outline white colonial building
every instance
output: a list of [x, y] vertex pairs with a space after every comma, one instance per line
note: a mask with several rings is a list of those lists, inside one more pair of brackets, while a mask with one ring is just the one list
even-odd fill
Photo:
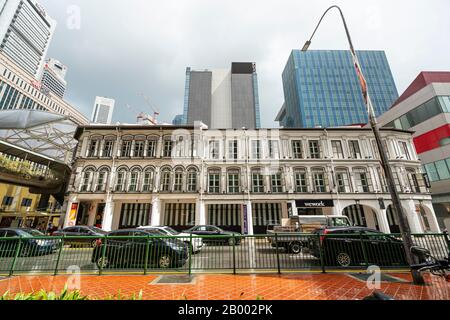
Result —
[[[249, 234], [265, 233], [267, 224], [281, 223], [281, 219], [293, 215], [347, 215], [355, 224], [375, 228], [384, 232], [398, 232], [398, 222], [391, 209], [391, 202], [375, 145], [374, 137], [370, 129], [353, 128], [311, 129], [207, 130], [193, 126], [156, 126], [134, 125], [102, 126], [80, 126], [75, 136], [79, 143], [74, 161], [72, 178], [69, 187], [65, 226], [79, 224], [100, 226], [106, 230], [134, 227], [142, 225], [167, 225], [180, 230], [197, 224], [211, 224]], [[382, 129], [382, 136], [388, 150], [397, 188], [412, 231], [416, 233], [439, 231], [429, 192], [421, 172], [421, 165], [413, 146], [411, 132], [393, 129]]]

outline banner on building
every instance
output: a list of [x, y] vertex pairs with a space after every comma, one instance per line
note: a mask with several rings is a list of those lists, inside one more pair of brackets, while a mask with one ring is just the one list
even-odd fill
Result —
[[69, 215], [69, 219], [68, 226], [75, 226], [76, 224], [77, 215], [78, 211], [79, 204], [77, 203], [73, 203], [71, 206], [70, 212]]

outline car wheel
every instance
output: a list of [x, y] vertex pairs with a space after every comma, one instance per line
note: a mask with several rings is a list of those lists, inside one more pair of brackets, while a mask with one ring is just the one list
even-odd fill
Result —
[[158, 264], [161, 269], [165, 269], [170, 268], [171, 264], [171, 257], [168, 255], [164, 255], [159, 258]]
[[234, 246], [236, 244], [236, 240], [233, 238], [229, 238], [228, 241], [228, 245], [230, 246]]
[[350, 266], [351, 262], [351, 258], [348, 253], [342, 252], [344, 253], [339, 253], [336, 258], [336, 261], [339, 266], [346, 267]]
[[104, 269], [108, 267], [109, 265], [109, 261], [108, 257], [104, 256], [106, 257], [102, 257], [98, 258], [97, 263], [97, 267], [100, 269]]
[[289, 248], [289, 252], [293, 253], [294, 254], [300, 254], [302, 250], [302, 246], [301, 243], [297, 242], [292, 242], [291, 244], [290, 242]]

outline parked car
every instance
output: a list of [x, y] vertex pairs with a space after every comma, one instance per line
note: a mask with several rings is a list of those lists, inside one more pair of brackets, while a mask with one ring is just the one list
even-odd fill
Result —
[[119, 230], [108, 233], [106, 245], [100, 239], [94, 249], [91, 260], [100, 268], [129, 268], [144, 267], [147, 258], [147, 266], [155, 266], [162, 269], [173, 268], [179, 268], [186, 264], [188, 257], [188, 250], [184, 242], [175, 239], [157, 238], [158, 233], [141, 229], [128, 229], [126, 230]]
[[97, 237], [102, 237], [108, 233], [103, 230], [93, 226], [75, 226], [73, 227], [69, 227], [53, 232], [52, 236], [64, 236], [68, 238], [64, 240], [64, 244], [68, 244], [72, 246], [78, 246], [82, 245], [87, 246], [94, 248], [97, 244]]
[[318, 259], [322, 255], [326, 266], [334, 266], [345, 267], [362, 265], [367, 263], [372, 265], [385, 266], [403, 266], [407, 265], [405, 252], [402, 241], [387, 234], [385, 234], [373, 229], [362, 227], [352, 227], [344, 228], [325, 228], [317, 229], [314, 233], [319, 236], [311, 238], [309, 248], [311, 254]]
[[37, 230], [16, 228], [2, 228], [0, 231], [0, 257], [14, 256], [21, 241], [21, 248], [20, 246], [19, 256], [27, 257], [52, 254], [58, 249], [58, 241], [50, 239], [40, 239], [37, 237], [45, 237], [45, 235]]
[[[240, 244], [242, 240], [242, 234], [235, 232], [225, 231], [220, 228], [216, 226], [208, 225], [201, 226], [195, 226], [187, 230], [183, 231], [183, 233], [196, 235], [203, 236], [209, 236], [202, 239], [206, 243], [212, 243], [216, 244], [218, 243], [227, 244], [231, 246]], [[217, 236], [219, 237], [212, 237]]]
[[[142, 226], [137, 229], [141, 229], [149, 231], [152, 230], [156, 230], [162, 233], [163, 235], [168, 236], [172, 236], [181, 241], [182, 241], [188, 245], [190, 245], [191, 241], [190, 234], [186, 233], [182, 233], [178, 232], [172, 228], [167, 226]], [[193, 237], [192, 240], [192, 251], [194, 254], [200, 252], [200, 251], [203, 246], [203, 241], [202, 239], [197, 237]]]

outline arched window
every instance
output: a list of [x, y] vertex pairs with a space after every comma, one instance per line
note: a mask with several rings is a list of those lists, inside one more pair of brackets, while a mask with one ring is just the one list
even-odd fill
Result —
[[198, 177], [198, 173], [197, 169], [193, 168], [191, 168], [188, 170], [187, 179], [187, 191], [190, 192], [197, 192], [198, 190], [198, 181], [197, 183]]
[[152, 136], [151, 136], [147, 138], [147, 144], [146, 153], [146, 157], [151, 158], [155, 158], [156, 156], [157, 147], [158, 141], [158, 137]]
[[153, 168], [146, 168], [143, 175], [143, 179], [142, 188], [143, 192], [150, 192], [153, 190], [154, 186], [154, 177], [155, 173]]
[[271, 192], [274, 193], [282, 193], [283, 191], [282, 176], [282, 172], [278, 170], [279, 171], [272, 172], [271, 175]]
[[160, 186], [160, 190], [163, 192], [167, 192], [171, 191], [171, 171], [169, 168], [165, 168], [161, 171]]
[[118, 192], [124, 192], [125, 190], [126, 183], [127, 177], [127, 169], [125, 168], [121, 168], [117, 171], [116, 178], [115, 191]]
[[405, 171], [407, 171], [407, 174], [410, 191], [413, 193], [416, 192], [416, 193], [420, 193], [421, 191], [416, 173], [415, 169], [409, 168]]
[[93, 168], [88, 168], [83, 172], [82, 179], [80, 189], [81, 192], [88, 192], [92, 190], [92, 185], [94, 177], [94, 172], [95, 172]]
[[252, 192], [255, 193], [264, 193], [264, 177], [262, 173], [261, 169], [257, 168], [259, 169], [252, 169], [251, 175], [252, 177]]
[[98, 172], [97, 178], [96, 191], [97, 192], [102, 192], [106, 191], [106, 188], [109, 175], [109, 169], [107, 168], [101, 168]]
[[220, 170], [218, 169], [210, 169], [208, 172], [208, 192], [211, 193], [220, 193]]
[[295, 168], [294, 171], [294, 177], [295, 189], [297, 193], [307, 193], [308, 191], [308, 185], [307, 172], [305, 168]]
[[312, 175], [314, 187], [314, 191], [318, 193], [323, 193], [327, 192], [328, 186], [328, 180], [324, 169], [322, 168], [313, 168], [312, 171]]
[[128, 189], [129, 192], [135, 192], [139, 191], [139, 187], [140, 169], [138, 168], [133, 168], [131, 171], [129, 180]]
[[179, 167], [175, 169], [174, 174], [174, 192], [182, 192], [183, 190], [183, 168]]
[[240, 191], [240, 173], [239, 169], [229, 169], [227, 172], [227, 179], [228, 193], [239, 193]]
[[121, 143], [120, 156], [123, 157], [130, 157], [131, 155], [132, 145], [133, 137], [131, 136], [125, 136], [127, 137], [123, 137]]
[[372, 186], [371, 180], [366, 168], [356, 168], [354, 169], [353, 169], [355, 180], [355, 184], [356, 184], [355, 188], [357, 192], [363, 193], [367, 193], [371, 192]]
[[146, 136], [138, 136], [136, 137], [135, 138], [133, 152], [133, 157], [142, 158], [144, 157], [145, 145]]
[[344, 168], [337, 168], [335, 173], [336, 177], [336, 188], [338, 193], [347, 193], [351, 192], [348, 170]]
[[91, 137], [89, 143], [87, 153], [87, 157], [96, 157], [99, 155], [100, 143], [102, 138], [100, 137]]

